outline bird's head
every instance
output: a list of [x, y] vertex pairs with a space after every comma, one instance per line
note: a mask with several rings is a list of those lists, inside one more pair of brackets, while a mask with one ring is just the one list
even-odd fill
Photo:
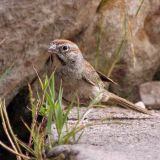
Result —
[[49, 52], [56, 55], [60, 62], [64, 65], [74, 65], [76, 64], [83, 59], [83, 58], [82, 54], [80, 50], [76, 44], [68, 40], [60, 39], [55, 39], [57, 40], [53, 40], [50, 44], [48, 48], [48, 52]]

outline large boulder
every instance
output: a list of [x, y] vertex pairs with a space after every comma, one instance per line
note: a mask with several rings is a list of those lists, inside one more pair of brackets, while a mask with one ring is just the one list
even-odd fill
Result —
[[146, 81], [150, 81], [158, 70], [160, 57], [159, 36], [160, 33], [159, 28], [160, 21], [159, 10], [160, 2], [155, 0], [145, 0], [141, 6], [140, 0], [130, 1], [125, 1], [121, 0], [115, 1], [106, 1], [94, 0], [90, 1], [84, 0], [73, 1], [71, 0], [67, 1], [57, 0], [59, 1], [42, 0], [28, 1], [24, 0], [20, 3], [16, 0], [11, 2], [6, 0], [0, 2], [0, 31], [1, 32], [0, 37], [0, 72], [1, 76], [0, 83], [0, 96], [6, 99], [7, 105], [23, 86], [32, 81], [36, 75], [33, 65], [38, 72], [44, 69], [45, 62], [49, 56], [46, 51], [47, 46], [52, 39], [59, 38], [65, 38], [73, 40], [77, 43], [85, 54], [85, 56], [94, 66], [110, 76], [121, 85], [118, 87], [113, 85], [110, 89], [124, 97], [135, 99], [139, 97], [137, 93], [138, 85]]
[[[141, 83], [152, 80], [160, 65], [159, 60], [160, 62], [160, 39], [159, 41], [160, 33], [159, 27], [160, 25], [160, 14], [159, 10], [160, 6], [160, 1], [153, 0], [149, 1], [149, 0], [144, 1], [141, 7], [140, 1], [138, 0], [131, 1], [127, 0], [125, 1], [120, 0], [116, 1], [107, 1], [98, 8], [97, 13], [92, 24], [88, 28], [85, 33], [82, 34], [80, 38], [76, 38], [76, 42], [81, 44], [82, 48], [87, 55], [86, 56], [92, 63], [102, 71], [110, 76], [111, 71], [113, 71], [111, 75], [114, 80], [118, 82], [121, 86], [112, 86], [111, 90], [122, 96], [136, 101], [139, 97], [138, 92], [138, 87]], [[114, 64], [115, 62], [119, 62], [115, 65]], [[139, 7], [140, 9], [138, 13]]]
[[[160, 0], [144, 0], [141, 7], [141, 1], [137, 0], [132, 1], [130, 0], [89, 0], [36, 0], [32, 1], [24, 0], [1, 0], [0, 3], [0, 97], [5, 98], [6, 102], [10, 109], [8, 112], [12, 123], [19, 128], [17, 128], [18, 132], [24, 135], [23, 129], [20, 130], [19, 124], [22, 114], [26, 114], [27, 102], [25, 99], [28, 92], [26, 87], [28, 83], [34, 83], [36, 78], [36, 71], [41, 75], [48, 70], [52, 71], [54, 69], [47, 64], [50, 55], [47, 52], [47, 48], [50, 41], [56, 38], [64, 38], [72, 40], [78, 44], [83, 52], [85, 57], [96, 67], [111, 77], [121, 85], [118, 86], [111, 86], [111, 90], [124, 97], [132, 99], [136, 99], [139, 97], [138, 92], [138, 87], [141, 83], [152, 80], [154, 76], [160, 69], [159, 60], [160, 62], [160, 32], [159, 28], [160, 24], [160, 17], [159, 13], [160, 4]], [[136, 14], [139, 8], [140, 9], [137, 15]], [[25, 107], [22, 110], [21, 106]]]
[[13, 97], [17, 94], [19, 90], [32, 81], [36, 77], [35, 68], [38, 72], [44, 69], [44, 66], [49, 55], [46, 53], [47, 47], [51, 40], [62, 37], [70, 39], [76, 36], [86, 29], [91, 22], [95, 15], [97, 7], [98, 7], [100, 0], [96, 0], [89, 1], [85, 0], [73, 1], [71, 0], [67, 1], [57, 0], [59, 1], [44, 0], [40, 0], [30, 1], [24, 0], [20, 2], [16, 0], [14, 0], [11, 2], [6, 0], [4, 1], [0, 1], [0, 38], [1, 42], [0, 53], [0, 72], [1, 76], [0, 83], [0, 97], [6, 98], [6, 103], [9, 104]]

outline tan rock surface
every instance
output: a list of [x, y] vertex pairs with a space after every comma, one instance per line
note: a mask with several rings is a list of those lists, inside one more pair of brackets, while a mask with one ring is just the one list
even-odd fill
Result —
[[[36, 76], [33, 66], [35, 67], [38, 72], [44, 69], [44, 66], [49, 55], [46, 56], [47, 48], [51, 40], [61, 37], [66, 38], [71, 38], [75, 36], [89, 25], [93, 18], [95, 14], [95, 12], [100, 0], [92, 1], [83, 0], [79, 1], [60, 1], [40, 0], [30, 1], [24, 0], [19, 3], [19, 1], [14, 0], [10, 3], [11, 2], [6, 0], [4, 1], [0, 1], [0, 20], [0, 40], [5, 41], [1, 44], [0, 51], [0, 74], [4, 77], [0, 82], [0, 96], [6, 99], [7, 105], [12, 98], [16, 95], [19, 89], [23, 87], [32, 81]], [[9, 73], [4, 75], [5, 72], [10, 66]]]
[[140, 4], [140, 0], [131, 1], [127, 0], [109, 1], [103, 3], [99, 0], [93, 0], [89, 1], [85, 0], [71, 1], [73, 0], [65, 1], [59, 0], [55, 1], [47, 0], [40, 0], [30, 1], [24, 0], [20, 3], [16, 0], [11, 1], [7, 0], [2, 0], [0, 4], [0, 74], [3, 75], [6, 70], [11, 67], [12, 68], [9, 73], [2, 77], [4, 81], [0, 80], [0, 96], [6, 98], [8, 103], [15, 96], [19, 89], [26, 85], [26, 82], [31, 82], [35, 76], [35, 73], [32, 66], [32, 63], [38, 71], [44, 68], [44, 65], [47, 58], [46, 55], [46, 49], [50, 41], [56, 38], [67, 38], [75, 41], [80, 47], [85, 54], [85, 57], [97, 67], [104, 72], [107, 73], [112, 61], [110, 58], [114, 55], [119, 45], [122, 41], [125, 33], [124, 22], [126, 22], [126, 33], [125, 44], [122, 48], [119, 64], [114, 70], [112, 78], [119, 83], [121, 87], [113, 86], [111, 89], [115, 92], [132, 99], [136, 99], [138, 85], [152, 79], [159, 66], [160, 55], [159, 40], [159, 29], [160, 19], [159, 12], [160, 0], [145, 0], [137, 16], [135, 16]]

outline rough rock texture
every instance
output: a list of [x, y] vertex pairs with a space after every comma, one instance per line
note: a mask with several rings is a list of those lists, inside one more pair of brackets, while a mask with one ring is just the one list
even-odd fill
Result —
[[[159, 62], [160, 58], [160, 0], [145, 0], [137, 16], [135, 16], [140, 4], [140, 0], [106, 0], [65, 0], [20, 0], [0, 0], [0, 97], [6, 98], [6, 104], [9, 104], [13, 99], [18, 102], [13, 106], [14, 102], [10, 103], [11, 112], [9, 112], [12, 119], [20, 118], [22, 116], [16, 113], [21, 109], [19, 103], [21, 99], [24, 107], [27, 105], [20, 96], [18, 97], [14, 97], [20, 92], [21, 88], [24, 94], [23, 89], [28, 83], [32, 83], [36, 77], [35, 68], [40, 74], [48, 70], [52, 70], [46, 62], [50, 56], [46, 51], [46, 49], [51, 40], [58, 38], [66, 38], [74, 41], [80, 46], [81, 50], [85, 53], [85, 57], [94, 65], [105, 73], [110, 75], [111, 68], [116, 61], [119, 61], [113, 71], [112, 78], [120, 84], [120, 86], [112, 86], [111, 89], [122, 96], [132, 99], [136, 99], [138, 96], [138, 85], [152, 79], [156, 72], [160, 70]], [[159, 141], [153, 136], [157, 136], [156, 133], [149, 135], [150, 130], [152, 130], [152, 124], [147, 121], [146, 125], [147, 126], [151, 127], [146, 130], [148, 139], [152, 138], [155, 143]], [[120, 55], [115, 56], [120, 47], [119, 44], [122, 44]], [[110, 144], [112, 139], [108, 139], [102, 143]], [[138, 127], [138, 120], [135, 125], [131, 127]], [[149, 148], [154, 148], [153, 142]], [[110, 136], [107, 131], [105, 137]], [[14, 115], [12, 109], [16, 110]], [[14, 124], [18, 126], [17, 120]], [[124, 146], [118, 145], [121, 149]], [[140, 127], [144, 127], [142, 122]], [[157, 125], [160, 123], [154, 121]], [[130, 140], [129, 138], [127, 142], [129, 144]], [[115, 133], [118, 128], [113, 131]], [[133, 132], [130, 129], [128, 131]], [[144, 147], [146, 144], [144, 141]], [[140, 153], [146, 153], [145, 151]], [[132, 139], [133, 134], [130, 138]]]
[[[138, 94], [134, 94], [138, 92], [138, 85], [144, 82], [151, 80], [158, 69], [159, 65], [160, 57], [160, 44], [159, 38], [160, 36], [160, 32], [159, 28], [160, 24], [160, 1], [158, 0], [144, 1], [144, 2], [137, 16], [135, 16], [138, 8], [140, 4], [140, 1], [133, 1], [127, 0], [125, 5], [124, 1], [118, 0], [114, 1], [107, 1], [103, 6], [99, 8], [98, 13], [96, 17], [95, 24], [91, 25], [81, 38], [77, 40], [77, 42], [82, 39], [83, 47], [84, 51], [88, 54], [89, 59], [94, 63], [97, 62], [97, 56], [100, 64], [96, 67], [98, 67], [105, 73], [109, 73], [107, 68], [111, 69], [110, 68], [113, 63], [112, 58], [115, 59], [115, 52], [117, 52], [119, 46], [123, 43], [119, 57], [120, 57], [120, 61], [116, 66], [113, 72], [113, 79], [119, 83], [121, 87], [113, 86], [111, 90], [118, 93], [122, 96], [132, 99], [138, 99]], [[98, 49], [96, 53], [95, 52], [96, 45]], [[124, 28], [124, 22], [126, 26], [126, 31]]]
[[[47, 155], [50, 160], [55, 159], [53, 158], [58, 156], [60, 157], [59, 160], [65, 159], [70, 160], [127, 160], [125, 156], [123, 154], [116, 152], [106, 152], [105, 150], [101, 149], [98, 147], [91, 145], [79, 144], [75, 144], [77, 145], [63, 145], [56, 147], [48, 152]], [[61, 156], [58, 155], [62, 154], [61, 155]], [[62, 157], [64, 158], [61, 158]]]
[[[57, 38], [67, 38], [75, 41], [85, 53], [85, 57], [98, 68], [107, 74], [113, 61], [112, 60], [119, 45], [122, 41], [122, 46], [119, 64], [115, 67], [112, 77], [122, 86], [118, 88], [113, 86], [112, 90], [124, 96], [136, 99], [138, 85], [143, 82], [151, 80], [159, 66], [160, 55], [159, 52], [160, 33], [159, 29], [160, 21], [160, 0], [145, 0], [137, 16], [135, 16], [140, 4], [139, 0], [132, 1], [128, 0], [115, 0], [111, 1], [91, 0], [92, 1], [84, 0], [67, 0], [69, 1], [58, 0], [54, 1], [50, 0], [39, 0], [31, 1], [23, 0], [19, 4], [17, 0], [8, 1], [10, 0], [1, 0], [0, 3], [0, 70], [1, 77], [0, 82], [0, 96], [6, 98], [7, 105], [23, 86], [32, 81], [36, 74], [33, 68], [33, 64], [38, 71], [42, 70], [49, 55], [46, 52], [46, 48], [51, 40]], [[126, 23], [126, 33], [124, 28]]]
[[[59, 146], [48, 152], [48, 155], [50, 158], [58, 155], [62, 152], [69, 159], [71, 157], [78, 160], [91, 160], [95, 159], [100, 160], [104, 158], [112, 160], [144, 160], [142, 159], [149, 160], [160, 160], [160, 155], [159, 151], [160, 147], [159, 143], [160, 139], [159, 134], [160, 129], [160, 125], [159, 121], [160, 119], [159, 112], [152, 111], [153, 116], [146, 115], [129, 110], [117, 107], [110, 107], [106, 108], [93, 108], [89, 110], [81, 124], [98, 124], [90, 126], [92, 127], [85, 128], [84, 132], [80, 140], [78, 145], [72, 145]], [[73, 108], [70, 115], [68, 119], [72, 126], [77, 123], [77, 109]], [[86, 113], [87, 109], [85, 108], [81, 108], [80, 113], [80, 117]]]
[[[96, 0], [89, 1], [85, 0], [77, 1], [63, 1], [41, 0], [29, 1], [23, 0], [19, 4], [17, 0], [9, 1], [5, 0], [0, 2], [0, 40], [2, 40], [0, 51], [0, 74], [3, 75], [0, 82], [0, 96], [6, 98], [7, 105], [13, 97], [17, 94], [18, 90], [32, 80], [36, 76], [33, 65], [37, 71], [43, 70], [46, 60], [50, 56], [46, 53], [47, 47], [51, 40], [62, 37], [65, 38], [70, 38], [74, 37], [84, 30], [88, 26], [95, 15], [96, 9], [100, 1]], [[6, 70], [10, 73], [4, 74]]]
[[140, 85], [140, 95], [141, 99], [148, 108], [153, 109], [160, 109], [160, 82], [158, 81], [151, 81], [153, 82], [148, 82]]

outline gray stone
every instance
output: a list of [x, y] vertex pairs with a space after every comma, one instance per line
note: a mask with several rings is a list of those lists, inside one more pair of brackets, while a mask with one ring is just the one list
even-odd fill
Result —
[[[97, 150], [103, 151], [107, 156], [112, 155], [116, 157], [119, 156], [119, 160], [154, 160], [160, 160], [160, 154], [159, 152], [160, 148], [160, 139], [159, 135], [160, 129], [160, 111], [151, 111], [155, 116], [150, 116], [139, 113], [129, 110], [117, 107], [111, 107], [101, 108], [96, 108], [92, 109], [90, 113], [86, 117], [84, 124], [89, 123], [94, 123], [98, 124], [90, 127], [86, 128], [81, 138], [79, 143], [95, 146], [99, 148]], [[72, 114], [69, 118], [73, 125], [73, 118], [76, 124], [76, 112], [72, 109]], [[81, 108], [80, 113], [83, 114], [86, 110], [85, 108]], [[112, 157], [110, 157], [110, 160], [115, 159]], [[86, 152], [88, 151], [86, 147]], [[96, 156], [96, 153], [93, 155]], [[99, 160], [98, 158], [97, 156], [97, 160]], [[90, 153], [92, 152], [87, 152]]]
[[[0, 79], [0, 96], [6, 99], [7, 105], [23, 86], [31, 82], [36, 76], [33, 66], [33, 64], [38, 72], [44, 69], [45, 63], [48, 57], [46, 54], [46, 49], [51, 40], [58, 38], [66, 38], [72, 40], [78, 44], [86, 57], [90, 62], [105, 73], [107, 74], [115, 53], [124, 35], [124, 15], [127, 15], [127, 24], [130, 24], [131, 28], [127, 27], [127, 36], [125, 39], [125, 44], [122, 49], [120, 58], [118, 64], [119, 67], [115, 67], [112, 75], [113, 79], [119, 83], [119, 86], [112, 86], [111, 90], [123, 96], [132, 99], [138, 98], [138, 85], [152, 79], [159, 66], [160, 55], [159, 34], [159, 27], [160, 23], [159, 8], [160, 3], [159, 0], [145, 0], [138, 15], [135, 16], [136, 12], [140, 5], [140, 1], [136, 0], [132, 1], [128, 0], [109, 1], [93, 0], [79, 0], [75, 1], [71, 0], [67, 1], [59, 0], [54, 1], [48, 0], [38, 0], [32, 1], [22, 0], [20, 4], [17, 0], [0, 0], [0, 13], [0, 73], [3, 78]], [[8, 68], [10, 68], [8, 73], [4, 74]], [[133, 31], [131, 35], [130, 29]]]
[[151, 109], [160, 109], [160, 81], [151, 81], [153, 82], [148, 82], [140, 85], [139, 90], [141, 99], [146, 106]]
[[[107, 152], [99, 147], [91, 145], [83, 144], [77, 144], [73, 145], [62, 145], [58, 146], [47, 152], [47, 157], [52, 160], [53, 159], [58, 156], [59, 156], [59, 158], [59, 160], [65, 159], [68, 160], [127, 160], [126, 156], [120, 152]], [[58, 155], [60, 155], [61, 153], [61, 157]], [[61, 158], [62, 156], [64, 158]]]
[[135, 103], [135, 105], [145, 109], [146, 107], [142, 101], [138, 101], [140, 102]]

